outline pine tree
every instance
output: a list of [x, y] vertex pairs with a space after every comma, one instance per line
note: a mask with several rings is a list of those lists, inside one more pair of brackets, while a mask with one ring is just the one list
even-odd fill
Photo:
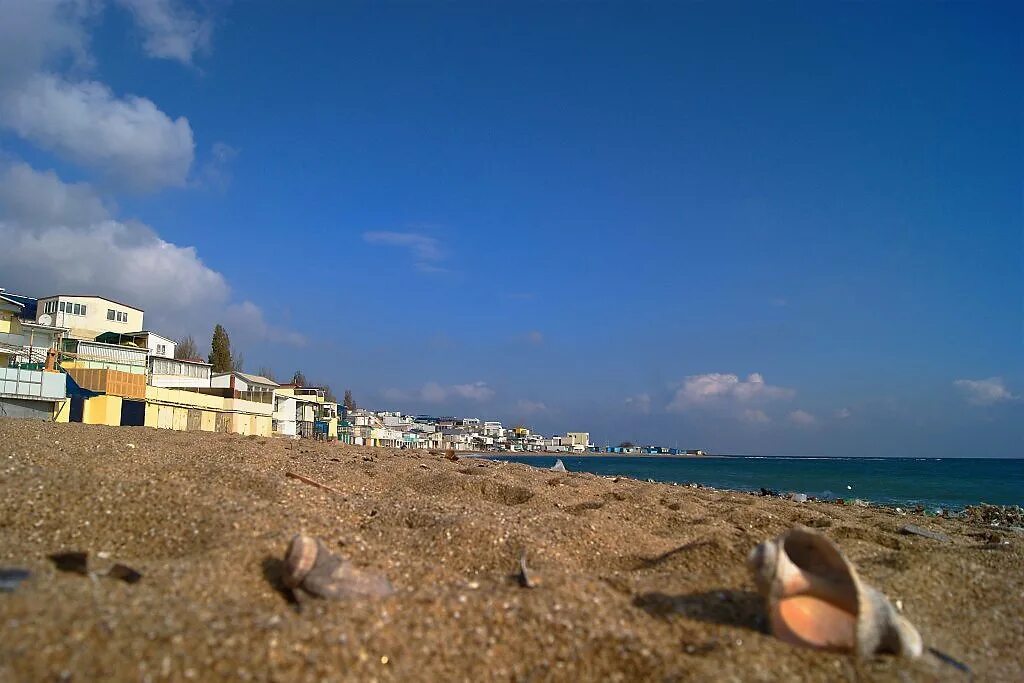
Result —
[[208, 361], [212, 366], [213, 372], [226, 372], [231, 371], [234, 367], [230, 345], [230, 340], [227, 332], [222, 325], [217, 324], [214, 329], [211, 344], [211, 351], [209, 355]]

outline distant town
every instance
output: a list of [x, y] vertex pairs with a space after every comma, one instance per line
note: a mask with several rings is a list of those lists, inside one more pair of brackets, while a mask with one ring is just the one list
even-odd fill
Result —
[[617, 446], [594, 444], [586, 430], [545, 437], [522, 423], [506, 427], [501, 422], [470, 417], [415, 415], [360, 408], [347, 390], [339, 402], [329, 387], [312, 385], [299, 371], [286, 383], [277, 382], [270, 371], [244, 372], [231, 350], [228, 332], [218, 324], [213, 332], [209, 357], [200, 358], [192, 338], [176, 338], [145, 329], [143, 309], [101, 296], [60, 294], [36, 298], [0, 290], [0, 416], [115, 426], [138, 426], [185, 431], [223, 432], [267, 437], [310, 438], [362, 446], [480, 452], [655, 455], [704, 455], [703, 451], [622, 442]]

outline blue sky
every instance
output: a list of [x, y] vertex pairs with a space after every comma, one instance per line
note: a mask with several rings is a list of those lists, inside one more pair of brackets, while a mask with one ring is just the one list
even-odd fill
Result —
[[0, 234], [11, 247], [0, 258], [0, 286], [34, 295], [69, 288], [133, 300], [147, 309], [147, 325], [176, 336], [190, 331], [205, 345], [214, 320], [225, 322], [250, 371], [265, 366], [347, 387], [368, 407], [524, 421], [542, 431], [589, 430], [598, 442], [626, 440], [745, 453], [1021, 456], [1024, 437], [1022, 190], [1022, 11], [1012, 4], [765, 4], [421, 3], [414, 5], [244, 2], [0, 0]]

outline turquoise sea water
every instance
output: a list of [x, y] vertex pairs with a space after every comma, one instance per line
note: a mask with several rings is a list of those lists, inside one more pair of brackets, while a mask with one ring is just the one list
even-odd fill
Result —
[[[680, 483], [693, 482], [723, 489], [756, 491], [763, 487], [781, 492], [799, 492], [821, 498], [857, 498], [877, 503], [908, 506], [923, 505], [927, 508], [960, 509], [967, 505], [980, 503], [1024, 505], [1024, 459], [922, 458], [837, 458], [730, 456], [699, 458], [655, 457], [559, 456], [568, 470]], [[556, 456], [496, 456], [492, 459], [515, 461], [539, 467], [551, 467]]]

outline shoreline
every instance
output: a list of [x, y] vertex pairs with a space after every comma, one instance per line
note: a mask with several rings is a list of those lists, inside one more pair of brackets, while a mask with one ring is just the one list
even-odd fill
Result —
[[[672, 486], [693, 484], [718, 491], [787, 498], [793, 496], [841, 505], [871, 506], [903, 513], [909, 511], [942, 515], [964, 515], [973, 507], [991, 505], [1020, 508], [1023, 502], [1015, 485], [1024, 470], [1019, 467], [1007, 470], [1000, 459], [987, 459], [988, 467], [999, 467], [1000, 489], [985, 485], [991, 472], [974, 481], [958, 479], [960, 460], [947, 462], [942, 466], [952, 471], [946, 476], [933, 476], [929, 465], [917, 458], [888, 459], [867, 475], [848, 460], [814, 458], [798, 464], [795, 458], [754, 457], [749, 459], [738, 456], [587, 456], [555, 454], [478, 454], [471, 456], [499, 462], [519, 462], [542, 470], [561, 459], [571, 471], [588, 472], [604, 477], [628, 477], [641, 481], [654, 481]], [[682, 463], [692, 464], [701, 460], [708, 466], [684, 467]]]
[[[0, 641], [0, 679], [45, 681], [73, 671], [76, 679], [323, 680], [547, 679], [552, 680], [748, 680], [766, 672], [786, 680], [831, 680], [855, 664], [844, 655], [793, 648], [763, 633], [764, 609], [745, 564], [752, 546], [797, 524], [817, 528], [838, 543], [865, 579], [902, 604], [904, 612], [931, 645], [970, 665], [977, 680], [1017, 680], [1023, 675], [1024, 535], [954, 519], [895, 515], [884, 510], [785, 499], [574, 472], [560, 473], [512, 462], [316, 442], [138, 428], [42, 423], [0, 418], [0, 516], [0, 566], [28, 569], [32, 577], [0, 599], [5, 638]], [[313, 535], [362, 570], [386, 576], [396, 593], [380, 601], [289, 603], [281, 585], [281, 559], [289, 539], [299, 531]], [[859, 681], [950, 679], [951, 671], [930, 660], [906, 661], [881, 656], [855, 665]], [[49, 553], [87, 551], [95, 580], [54, 569]], [[134, 585], [102, 576], [115, 561], [143, 574]], [[525, 589], [513, 578], [523, 553], [540, 585]], [[910, 521], [947, 539], [937, 540], [899, 532]]]

